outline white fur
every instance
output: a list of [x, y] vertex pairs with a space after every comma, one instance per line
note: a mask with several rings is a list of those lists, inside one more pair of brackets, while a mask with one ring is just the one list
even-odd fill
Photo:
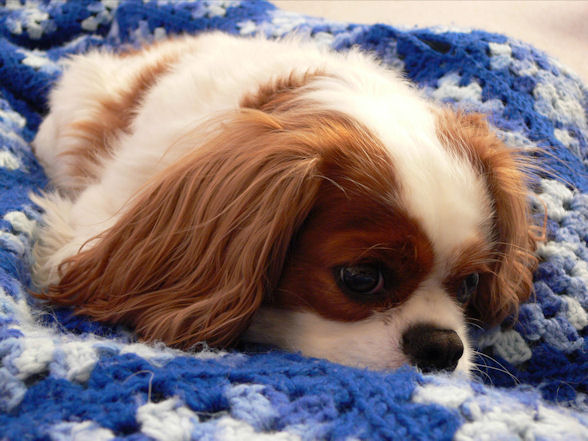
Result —
[[[182, 136], [205, 119], [224, 111], [237, 108], [240, 99], [267, 81], [296, 72], [301, 73], [317, 70], [336, 74], [337, 78], [323, 78], [313, 83], [319, 87], [306, 95], [323, 107], [345, 113], [361, 122], [381, 139], [393, 160], [400, 184], [402, 201], [411, 216], [418, 220], [433, 244], [436, 257], [434, 272], [402, 306], [355, 323], [345, 323], [324, 319], [311, 312], [286, 312], [267, 309], [260, 310], [246, 336], [257, 341], [277, 344], [289, 349], [347, 364], [377, 368], [393, 368], [407, 362], [399, 343], [403, 332], [412, 324], [425, 322], [456, 331], [467, 346], [457, 370], [469, 371], [471, 355], [462, 310], [440, 286], [455, 250], [471, 239], [487, 234], [490, 209], [481, 178], [466, 164], [448, 153], [436, 136], [434, 115], [427, 102], [399, 76], [376, 63], [371, 57], [354, 50], [344, 54], [331, 53], [295, 40], [276, 42], [259, 39], [239, 39], [221, 34], [209, 34], [154, 46], [141, 55], [120, 59], [105, 52], [96, 52], [74, 58], [51, 96], [50, 113], [41, 126], [34, 143], [36, 151], [57, 191], [36, 201], [47, 211], [41, 244], [36, 248], [35, 281], [41, 288], [58, 281], [56, 269], [60, 262], [74, 254], [92, 237], [114, 223], [129, 200], [151, 176], [164, 169], [190, 150], [197, 142], [182, 142]], [[96, 170], [98, 178], [77, 195], [74, 182], [66, 174], [67, 158], [59, 154], [83, 144], [84, 140], [68, 132], [69, 123], [97, 112], [95, 105], [98, 97], [120, 94], [133, 76], [146, 64], [175, 50], [182, 54], [169, 73], [163, 74], [145, 96], [130, 132], [112, 141], [115, 148], [114, 156], [103, 160]]]
[[468, 374], [472, 366], [472, 351], [461, 309], [442, 289], [431, 289], [426, 281], [419, 290], [414, 292], [406, 302], [400, 306], [382, 313], [377, 313], [366, 319], [354, 322], [339, 322], [326, 319], [315, 313], [306, 311], [289, 312], [270, 308], [260, 308], [245, 337], [253, 341], [276, 345], [291, 351], [299, 351], [304, 354], [358, 367], [366, 367], [374, 369], [391, 369], [410, 362], [400, 348], [403, 334], [410, 326], [425, 323], [434, 325], [442, 329], [451, 329], [456, 331], [464, 346], [464, 353], [459, 361], [456, 371]]

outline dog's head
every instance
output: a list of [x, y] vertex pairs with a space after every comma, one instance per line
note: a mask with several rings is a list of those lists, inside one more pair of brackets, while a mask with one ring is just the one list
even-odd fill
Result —
[[228, 346], [240, 336], [350, 365], [389, 369], [410, 362], [425, 370], [447, 369], [470, 370], [472, 353], [466, 331], [467, 318], [497, 324], [530, 295], [534, 259], [521, 158], [497, 139], [482, 117], [434, 108], [397, 80], [388, 86], [370, 88], [330, 75], [310, 73], [276, 80], [241, 98], [240, 109], [215, 118], [179, 139], [199, 147], [152, 180], [124, 211], [115, 226], [96, 238], [92, 246], [64, 262], [61, 283], [50, 288], [51, 297], [85, 305], [78, 310], [100, 320], [131, 323], [142, 337], [186, 348], [202, 341], [214, 346]]

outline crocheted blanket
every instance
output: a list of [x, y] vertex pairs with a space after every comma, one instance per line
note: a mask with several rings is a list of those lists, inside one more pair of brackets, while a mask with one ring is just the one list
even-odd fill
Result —
[[[4, 0], [0, 16], [0, 440], [133, 440], [414, 440], [588, 440], [588, 360], [587, 351], [588, 265], [588, 90], [571, 72], [531, 46], [503, 36], [484, 32], [443, 29], [404, 30], [382, 25], [367, 26], [333, 22], [285, 12], [264, 1], [76, 1]], [[135, 45], [181, 32], [196, 33], [212, 28], [245, 35], [260, 32], [273, 38], [296, 31], [320, 43], [342, 51], [355, 44], [378, 55], [386, 63], [400, 69], [435, 101], [488, 114], [499, 135], [510, 145], [544, 148], [544, 153], [533, 153], [545, 171], [535, 177], [533, 203], [548, 210], [547, 241], [538, 248], [541, 262], [535, 276], [535, 299], [522, 306], [515, 328], [477, 331], [477, 372], [472, 380], [444, 375], [423, 375], [410, 367], [384, 372], [355, 369], [266, 348], [244, 347], [231, 351], [180, 352], [164, 346], [139, 344], [128, 331], [93, 323], [66, 310], [44, 311], [26, 294], [30, 284], [30, 253], [40, 219], [39, 209], [31, 203], [29, 193], [46, 187], [48, 183], [29, 146], [46, 108], [47, 92], [60, 73], [64, 56], [102, 46]]]

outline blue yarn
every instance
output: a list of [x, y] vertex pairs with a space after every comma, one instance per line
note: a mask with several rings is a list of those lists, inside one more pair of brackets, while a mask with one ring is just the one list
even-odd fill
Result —
[[38, 318], [39, 322], [46, 326], [58, 325], [63, 329], [74, 334], [80, 335], [85, 334], [93, 334], [105, 337], [114, 338], [126, 338], [128, 333], [123, 326], [115, 326], [90, 320], [87, 316], [80, 315], [76, 315], [71, 308], [55, 308], [48, 312], [41, 313]]
[[[423, 380], [412, 370], [402, 370], [393, 375], [357, 370], [316, 360], [309, 364], [305, 358], [276, 351], [258, 355], [255, 359], [237, 361], [229, 356], [227, 361], [203, 361], [181, 357], [175, 358], [161, 369], [132, 354], [104, 356], [95, 367], [87, 383], [82, 385], [49, 377], [39, 380], [29, 388], [19, 408], [20, 416], [0, 415], [0, 423], [9, 439], [29, 436], [32, 440], [41, 435], [52, 423], [66, 419], [91, 420], [120, 434], [130, 434], [137, 430], [135, 415], [138, 405], [149, 401], [156, 402], [168, 396], [179, 396], [193, 411], [206, 413], [227, 412], [239, 416], [242, 411], [239, 396], [225, 391], [233, 384], [258, 384], [255, 394], [265, 397], [273, 405], [272, 412], [263, 411], [264, 415], [258, 415], [258, 427], [270, 431], [280, 430], [290, 425], [324, 425], [313, 439], [327, 436], [334, 440], [347, 438], [351, 435], [373, 439], [431, 439], [451, 439], [458, 426], [459, 419], [456, 413], [436, 405], [417, 404], [409, 402], [416, 383]], [[241, 396], [241, 400], [249, 403], [249, 415], [243, 415], [253, 421], [251, 413], [257, 411], [250, 402]], [[26, 421], [35, 421], [35, 425], [27, 425]]]
[[[588, 90], [578, 79], [534, 48], [501, 35], [477, 31], [401, 30], [385, 25], [370, 26], [341, 23], [283, 12], [264, 1], [231, 2], [197, 1], [160, 2], [136, 0], [122, 1], [116, 7], [96, 0], [68, 2], [31, 1], [29, 9], [0, 7], [0, 410], [0, 439], [68, 440], [81, 430], [88, 439], [110, 436], [117, 440], [146, 441], [181, 429], [185, 439], [222, 440], [234, 431], [244, 439], [259, 433], [297, 436], [301, 439], [405, 439], [426, 440], [475, 439], [482, 431], [491, 439], [516, 439], [521, 432], [541, 440], [546, 426], [552, 428], [552, 439], [572, 440], [588, 430], [588, 322], [588, 194]], [[273, 38], [295, 31], [342, 51], [356, 45], [400, 70], [432, 99], [469, 110], [489, 113], [489, 119], [505, 142], [546, 149], [532, 154], [545, 170], [532, 177], [532, 189], [547, 205], [547, 243], [539, 251], [542, 260], [535, 274], [535, 298], [523, 305], [512, 329], [471, 330], [479, 344], [479, 378], [467, 380], [439, 375], [424, 376], [409, 367], [384, 373], [350, 368], [257, 345], [243, 345], [233, 352], [192, 354], [139, 344], [129, 330], [90, 321], [66, 308], [44, 311], [26, 294], [30, 286], [30, 254], [41, 213], [30, 201], [28, 192], [46, 189], [47, 181], [29, 146], [46, 111], [48, 91], [60, 75], [62, 58], [98, 47], [118, 49], [152, 41], [155, 33], [196, 33], [213, 28], [236, 34], [261, 32]], [[543, 202], [533, 198], [537, 222], [543, 221]], [[449, 93], [447, 83], [468, 92], [462, 96]], [[523, 426], [512, 427], [511, 415]]]

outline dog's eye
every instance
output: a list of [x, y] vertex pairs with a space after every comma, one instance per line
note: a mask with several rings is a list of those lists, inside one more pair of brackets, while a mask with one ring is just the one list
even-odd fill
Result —
[[368, 264], [359, 264], [357, 265], [341, 267], [337, 276], [339, 284], [343, 290], [352, 295], [369, 295], [378, 293], [383, 289], [384, 281], [381, 269], [378, 265]]
[[466, 304], [475, 293], [477, 289], [479, 282], [479, 275], [477, 272], [470, 274], [463, 279], [458, 289], [457, 296], [457, 301], [461, 304]]

